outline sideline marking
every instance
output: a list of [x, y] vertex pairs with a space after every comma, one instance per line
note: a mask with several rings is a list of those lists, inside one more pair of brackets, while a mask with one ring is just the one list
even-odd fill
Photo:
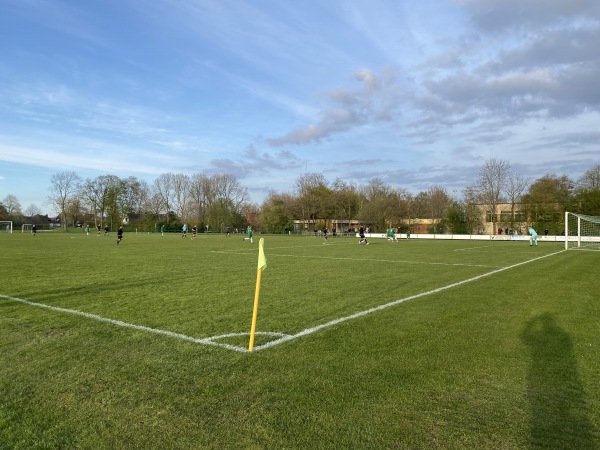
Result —
[[[320, 330], [343, 322], [361, 317], [399, 304], [414, 299], [437, 293], [507, 270], [527, 264], [544, 258], [566, 252], [564, 249], [559, 251], [488, 272], [484, 274], [428, 291], [400, 299], [327, 322], [317, 326], [305, 329], [293, 335], [276, 332], [255, 332], [260, 335], [274, 336], [278, 338], [265, 344], [254, 346], [253, 351], [259, 351], [313, 333]], [[51, 306], [1, 294], [0, 297], [32, 306], [49, 309], [49, 310], [77, 315], [101, 322], [109, 323], [114, 325], [163, 335], [200, 344], [217, 346], [240, 352], [247, 353], [247, 348], [219, 342], [216, 340], [224, 338], [247, 335], [250, 333], [231, 333], [199, 339], [178, 333], [129, 323], [77, 310]]]
[[[316, 259], [339, 260], [350, 261], [373, 262], [398, 263], [432, 265], [453, 266], [476, 267], [483, 267], [485, 268], [500, 267], [496, 265], [479, 264], [449, 263], [402, 260], [391, 260], [385, 259], [363, 258], [343, 257], [321, 256], [316, 256], [283, 254], [273, 253], [271, 247], [269, 250], [269, 257], [282, 257], [293, 258]], [[247, 255], [247, 253], [233, 250], [229, 251], [221, 251], [215, 250], [210, 253], [240, 254]]]

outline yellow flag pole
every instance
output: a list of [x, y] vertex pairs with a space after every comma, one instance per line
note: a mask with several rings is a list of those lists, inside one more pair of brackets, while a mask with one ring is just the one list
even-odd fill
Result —
[[255, 291], [253, 313], [252, 322], [250, 334], [250, 338], [248, 351], [251, 352], [253, 351], [255, 333], [258, 309], [259, 298], [262, 269], [258, 269], [257, 274], [256, 288]]
[[253, 351], [256, 327], [260, 289], [262, 271], [266, 266], [266, 259], [264, 253], [264, 238], [261, 238], [259, 242], [259, 253], [257, 274], [257, 278], [255, 291], [253, 312], [252, 321], [248, 351], [251, 352]]

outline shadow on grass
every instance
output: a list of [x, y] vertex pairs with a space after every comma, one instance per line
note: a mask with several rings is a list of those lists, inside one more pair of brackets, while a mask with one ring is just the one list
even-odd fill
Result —
[[523, 342], [529, 347], [531, 354], [531, 362], [527, 376], [527, 396], [531, 407], [530, 448], [556, 448], [567, 449], [571, 448], [586, 449], [598, 448], [593, 426], [589, 416], [589, 409], [586, 403], [584, 388], [578, 373], [577, 363], [570, 337], [556, 322], [551, 314], [547, 313], [535, 317], [527, 323], [521, 335]]

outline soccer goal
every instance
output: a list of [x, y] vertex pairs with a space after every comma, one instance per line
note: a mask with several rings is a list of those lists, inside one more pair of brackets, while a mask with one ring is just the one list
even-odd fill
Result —
[[3, 232], [12, 233], [13, 229], [13, 225], [12, 221], [0, 221], [0, 232]]
[[600, 250], [600, 216], [591, 216], [567, 212], [565, 214], [565, 249], [575, 249]]
[[32, 228], [32, 224], [22, 224], [22, 233], [29, 232], [31, 232]]

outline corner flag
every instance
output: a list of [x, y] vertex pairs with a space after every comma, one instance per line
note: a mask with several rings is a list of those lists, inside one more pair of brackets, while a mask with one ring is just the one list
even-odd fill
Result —
[[267, 267], [267, 263], [266, 258], [264, 252], [264, 238], [261, 238], [259, 242], [259, 250], [258, 265], [258, 269], [256, 270], [263, 270]]
[[264, 252], [264, 238], [259, 239], [259, 252], [257, 272], [257, 277], [255, 293], [252, 321], [248, 351], [252, 352], [254, 344], [258, 307], [259, 296], [260, 292], [260, 287], [262, 271], [266, 268], [267, 264], [266, 258]]

